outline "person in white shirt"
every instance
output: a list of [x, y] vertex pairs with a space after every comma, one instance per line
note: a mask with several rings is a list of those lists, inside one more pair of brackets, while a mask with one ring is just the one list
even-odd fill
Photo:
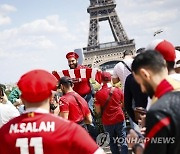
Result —
[[177, 74], [178, 72], [180, 75], [180, 51], [179, 50], [175, 50], [176, 54], [175, 65], [174, 67]]
[[9, 101], [8, 101], [7, 97], [5, 93], [2, 94], [4, 95], [0, 97], [0, 127], [1, 127], [5, 124], [10, 120], [14, 118], [15, 117], [19, 116], [20, 114], [19, 112], [13, 104]]
[[113, 70], [113, 73], [112, 78], [113, 84], [115, 84], [119, 82], [120, 80], [123, 90], [124, 88], [124, 86], [126, 78], [131, 72], [131, 66], [133, 59], [133, 51], [129, 50], [127, 50], [124, 52], [124, 56], [123, 60], [116, 64]]

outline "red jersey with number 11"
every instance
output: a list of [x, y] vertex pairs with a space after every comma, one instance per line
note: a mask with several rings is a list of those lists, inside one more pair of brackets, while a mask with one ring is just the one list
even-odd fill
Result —
[[48, 113], [28, 112], [30, 113], [25, 113], [20, 116], [13, 119], [3, 126], [0, 130], [0, 154], [55, 154], [59, 153], [66, 154], [74, 153], [79, 154], [91, 154], [95, 152], [98, 148], [98, 147], [85, 130], [76, 124], [53, 115]]

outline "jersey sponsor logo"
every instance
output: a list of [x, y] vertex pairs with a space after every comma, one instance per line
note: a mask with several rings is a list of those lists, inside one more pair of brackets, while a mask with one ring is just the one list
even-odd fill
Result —
[[34, 112], [29, 112], [28, 115], [28, 117], [34, 117]]
[[50, 121], [46, 122], [42, 121], [38, 126], [36, 122], [21, 123], [19, 124], [15, 123], [17, 124], [11, 124], [10, 126], [9, 133], [20, 133], [35, 132], [51, 132], [55, 131], [55, 122], [48, 122]]

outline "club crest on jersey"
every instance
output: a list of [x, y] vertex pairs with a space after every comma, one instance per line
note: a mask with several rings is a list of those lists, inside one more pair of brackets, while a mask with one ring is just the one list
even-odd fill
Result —
[[34, 117], [34, 115], [35, 117], [34, 112], [29, 112], [28, 115], [28, 117]]

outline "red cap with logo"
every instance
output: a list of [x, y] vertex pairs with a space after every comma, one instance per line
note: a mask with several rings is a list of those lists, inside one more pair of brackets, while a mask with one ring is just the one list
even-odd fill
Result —
[[108, 72], [102, 72], [101, 77], [103, 82], [104, 81], [111, 81], [111, 74]]
[[25, 100], [30, 103], [33, 103], [40, 102], [46, 99], [51, 96], [52, 92], [52, 90], [56, 90], [57, 84], [57, 79], [50, 73], [44, 70], [36, 69], [38, 70], [33, 70], [26, 73], [21, 77], [17, 84], [22, 94], [21, 93], [21, 98]]
[[155, 39], [157, 40], [152, 41], [147, 47], [146, 49], [149, 50], [155, 50], [161, 53], [162, 55], [166, 61], [175, 61], [176, 56], [175, 52], [175, 48], [169, 41], [160, 39]]
[[70, 52], [66, 54], [66, 57], [67, 59], [72, 58], [78, 59], [79, 57], [77, 53], [73, 52]]

